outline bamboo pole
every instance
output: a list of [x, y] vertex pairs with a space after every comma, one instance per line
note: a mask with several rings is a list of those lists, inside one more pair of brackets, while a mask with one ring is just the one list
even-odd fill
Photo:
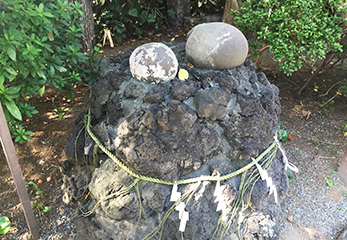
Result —
[[24, 213], [29, 230], [32, 236], [32, 239], [35, 240], [39, 239], [40, 235], [30, 202], [30, 200], [23, 178], [21, 170], [15, 150], [12, 140], [3, 111], [1, 103], [0, 104], [0, 140], [5, 156], [13, 178], [17, 191], [20, 201], [23, 207]]

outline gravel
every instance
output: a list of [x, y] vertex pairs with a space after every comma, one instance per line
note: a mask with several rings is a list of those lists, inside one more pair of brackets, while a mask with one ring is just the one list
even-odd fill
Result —
[[[282, 118], [286, 124], [286, 129], [295, 141], [287, 141], [283, 144], [291, 163], [300, 169], [299, 174], [289, 173], [296, 180], [290, 182], [290, 190], [287, 195], [286, 202], [287, 206], [286, 217], [293, 216], [293, 222], [283, 221], [282, 228], [281, 239], [295, 239], [288, 235], [294, 231], [300, 232], [300, 239], [320, 239], [324, 240], [331, 239], [335, 239], [342, 230], [347, 227], [347, 186], [336, 173], [341, 158], [347, 149], [346, 141], [340, 143], [341, 135], [336, 134], [332, 129], [336, 128], [335, 123], [344, 121], [343, 117], [338, 115], [334, 118], [316, 113], [309, 120], [299, 119], [298, 116], [283, 115]], [[330, 187], [328, 183], [331, 179], [333, 185]]]

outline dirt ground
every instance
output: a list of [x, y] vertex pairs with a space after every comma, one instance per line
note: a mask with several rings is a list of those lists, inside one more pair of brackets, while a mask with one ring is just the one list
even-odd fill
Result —
[[[311, 73], [304, 69], [289, 77], [281, 74], [273, 63], [268, 58], [264, 57], [264, 62], [258, 70], [265, 72], [270, 82], [279, 87], [282, 110], [281, 117], [284, 129], [290, 134], [293, 140], [287, 140], [283, 144], [291, 163], [300, 169], [299, 174], [289, 173], [291, 189], [286, 198], [287, 210], [280, 224], [282, 228], [279, 238], [284, 240], [299, 239], [335, 239], [341, 230], [347, 227], [347, 185], [335, 174], [342, 156], [347, 149], [347, 138], [342, 138], [347, 131], [347, 98], [343, 96], [338, 97], [321, 108], [321, 105], [335, 95], [338, 85], [327, 92], [334, 83], [347, 78], [346, 69], [342, 67], [337, 67], [322, 75], [300, 96], [296, 93]], [[28, 189], [31, 199], [35, 202], [33, 208], [41, 233], [41, 239], [73, 239], [77, 230], [73, 223], [73, 217], [76, 216], [77, 204], [67, 205], [63, 204], [61, 191], [62, 179], [60, 169], [61, 163], [65, 160], [64, 149], [65, 142], [75, 129], [74, 121], [79, 113], [67, 112], [60, 121], [53, 104], [67, 111], [74, 110], [87, 110], [90, 87], [79, 85], [75, 90], [80, 94], [70, 103], [65, 92], [58, 92], [49, 87], [43, 97], [35, 97], [28, 100], [40, 112], [24, 123], [25, 127], [34, 132], [30, 142], [15, 145], [25, 182], [34, 182], [43, 193], [37, 195], [33, 186], [29, 184]], [[0, 152], [0, 162], [3, 166], [0, 170], [0, 216], [8, 216], [12, 223], [10, 232], [0, 237], [0, 239], [29, 239], [28, 231], [12, 177], [3, 154]], [[101, 56], [115, 55], [129, 47], [135, 47], [149, 41], [185, 41], [185, 34], [181, 29], [177, 29], [145, 39], [130, 40], [120, 45], [116, 45], [112, 50], [108, 45], [103, 48], [104, 52]], [[52, 206], [51, 210], [43, 214], [41, 206]], [[294, 220], [288, 221], [288, 216]], [[319, 96], [326, 93], [326, 96]], [[328, 185], [333, 182], [333, 186]], [[48, 176], [51, 180], [47, 181]]]

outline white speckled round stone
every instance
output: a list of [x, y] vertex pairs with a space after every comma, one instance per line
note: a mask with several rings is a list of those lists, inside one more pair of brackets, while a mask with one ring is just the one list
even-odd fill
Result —
[[248, 50], [248, 42], [244, 35], [235, 26], [220, 22], [212, 22], [195, 26], [188, 34], [186, 45], [186, 57], [188, 61], [192, 63], [195, 67], [207, 69], [216, 69], [216, 70], [233, 68], [243, 64], [247, 56]]
[[178, 67], [178, 61], [174, 53], [170, 48], [165, 45], [161, 43], [147, 43], [136, 48], [131, 55], [129, 60], [130, 66], [130, 70], [133, 77], [147, 83], [156, 84], [169, 81], [175, 77], [177, 73]]

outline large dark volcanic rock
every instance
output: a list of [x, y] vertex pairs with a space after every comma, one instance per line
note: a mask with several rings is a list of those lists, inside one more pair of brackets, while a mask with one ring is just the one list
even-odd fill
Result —
[[[193, 68], [189, 67], [184, 56], [185, 44], [167, 44], [175, 53], [181, 67], [189, 71], [189, 79], [182, 81], [176, 78], [168, 82], [157, 84], [147, 84], [132, 77], [129, 68], [129, 56], [133, 50], [127, 50], [116, 56], [104, 58], [100, 61], [97, 82], [93, 85], [90, 103], [92, 118], [92, 130], [105, 147], [127, 166], [136, 173], [173, 182], [177, 180], [206, 175], [215, 175], [217, 171], [222, 175], [226, 175], [250, 163], [250, 157], [256, 157], [273, 142], [273, 138], [279, 126], [280, 106], [277, 87], [269, 83], [264, 73], [255, 72], [255, 65], [247, 60], [240, 67], [219, 71]], [[139, 212], [139, 200], [133, 188], [127, 195], [102, 201], [95, 215], [90, 221], [82, 220], [83, 224], [101, 225], [98, 238], [103, 239], [133, 239], [132, 234]], [[220, 214], [216, 210], [213, 194], [215, 183], [204, 181], [186, 208], [190, 213], [184, 239], [208, 239], [212, 236]], [[130, 185], [134, 178], [106, 157], [101, 157], [101, 164], [94, 172], [89, 187], [94, 201], [83, 207], [90, 210], [95, 203], [106, 196]], [[269, 196], [265, 182], [260, 180], [253, 191], [252, 204], [263, 215], [248, 216], [245, 225], [260, 221], [269, 228], [259, 228], [263, 232], [258, 234], [260, 240], [276, 236], [276, 226], [281, 210], [281, 205], [274, 203], [273, 196]], [[165, 213], [172, 205], [169, 200], [172, 187], [150, 182], [140, 182], [141, 200], [149, 222], [155, 226], [159, 224]], [[287, 189], [287, 178], [284, 171], [280, 153], [277, 154], [268, 172], [278, 189], [279, 200], [280, 204]], [[77, 150], [78, 162], [83, 165], [83, 153], [90, 157], [93, 153], [93, 141], [87, 137], [77, 141], [77, 149], [73, 148], [77, 134], [76, 132], [66, 143], [66, 155], [74, 158]], [[174, 211], [168, 219], [163, 231], [163, 239], [180, 239], [178, 212]], [[237, 194], [240, 181], [240, 175], [222, 182], [227, 186], [224, 192], [231, 203]], [[143, 239], [151, 230], [142, 218], [136, 232], [136, 239]], [[225, 239], [234, 239], [237, 229], [237, 225], [231, 227]], [[191, 185], [179, 185], [179, 191], [185, 192]], [[103, 154], [99, 149], [99, 156]]]

